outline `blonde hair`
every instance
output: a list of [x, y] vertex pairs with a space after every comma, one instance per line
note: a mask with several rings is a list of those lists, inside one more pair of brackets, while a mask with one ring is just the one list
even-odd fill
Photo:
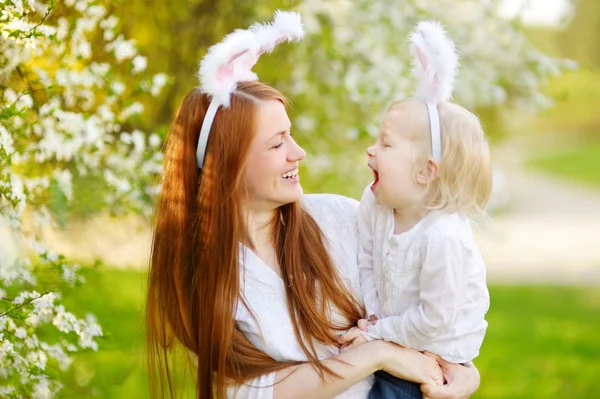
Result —
[[[442, 157], [437, 178], [429, 185], [429, 194], [428, 209], [449, 212], [462, 212], [467, 213], [478, 212], [483, 213], [490, 196], [492, 187], [492, 174], [490, 150], [483, 129], [479, 120], [473, 113], [458, 105], [450, 102], [438, 103], [441, 133], [442, 147]], [[426, 104], [420, 100], [412, 98], [399, 101], [391, 105], [387, 112], [403, 112], [403, 118], [411, 118], [415, 122], [416, 129], [409, 130], [403, 129], [404, 133], [417, 144], [418, 152], [415, 156], [415, 171], [423, 169], [431, 157], [431, 139], [429, 129], [429, 120]], [[404, 113], [409, 112], [410, 117]]]

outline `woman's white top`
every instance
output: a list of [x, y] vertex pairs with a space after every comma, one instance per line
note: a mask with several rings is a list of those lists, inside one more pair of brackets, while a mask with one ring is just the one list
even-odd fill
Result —
[[375, 314], [380, 320], [373, 326], [369, 326], [369, 335], [421, 351], [426, 350], [437, 354], [450, 362], [463, 363], [477, 357], [488, 325], [484, 318], [489, 306], [489, 295], [486, 285], [486, 274], [484, 261], [476, 246], [469, 221], [465, 216], [455, 213], [430, 212], [406, 233], [394, 234], [394, 220], [393, 209], [378, 205], [371, 190], [368, 186], [363, 195], [359, 209], [359, 235], [362, 248], [359, 263], [361, 287], [368, 315]]
[[[285, 288], [282, 279], [252, 251], [240, 244], [241, 285], [245, 301], [249, 309], [239, 300], [235, 317], [237, 325], [254, 346], [278, 361], [308, 361], [296, 338], [288, 310]], [[360, 289], [358, 265], [358, 254], [359, 248], [357, 222], [358, 202], [345, 197], [328, 194], [316, 194], [303, 196], [303, 206], [315, 220], [324, 234], [327, 248], [342, 280], [356, 297], [360, 299]], [[273, 385], [276, 373], [270, 373], [239, 387], [228, 389], [228, 397], [246, 399], [271, 399], [273, 395]], [[336, 398], [346, 399], [366, 399], [371, 384], [368, 378], [353, 386]], [[318, 358], [323, 359], [339, 354], [338, 348], [320, 345]], [[340, 317], [332, 311], [331, 318]]]

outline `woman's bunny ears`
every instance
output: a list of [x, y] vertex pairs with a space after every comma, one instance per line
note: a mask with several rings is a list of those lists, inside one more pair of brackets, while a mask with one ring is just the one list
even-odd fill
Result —
[[206, 55], [200, 64], [198, 75], [200, 80], [200, 90], [204, 93], [210, 95], [212, 100], [227, 108], [230, 102], [230, 95], [235, 89], [238, 82], [257, 80], [257, 76], [251, 69], [263, 53], [272, 51], [274, 47], [284, 41], [298, 41], [303, 37], [304, 31], [299, 13], [276, 11], [273, 23], [256, 23], [246, 30], [236, 30], [225, 37], [221, 42], [210, 47]]
[[420, 81], [415, 96], [420, 99], [436, 103], [447, 101], [451, 99], [458, 67], [458, 57], [453, 41], [447, 37], [443, 27], [440, 23], [433, 21], [424, 21], [419, 23], [409, 37], [414, 54], [413, 67], [413, 73]]
[[440, 122], [437, 107], [439, 103], [447, 101], [451, 98], [458, 66], [458, 56], [453, 42], [446, 34], [440, 23], [433, 21], [424, 21], [419, 23], [409, 37], [414, 54], [413, 67], [413, 73], [419, 81], [415, 97], [424, 101], [427, 105], [430, 123], [431, 151], [433, 160], [441, 166], [442, 154], [442, 148]]
[[210, 130], [219, 107], [229, 108], [231, 95], [235, 90], [238, 82], [258, 80], [257, 75], [251, 70], [261, 55], [266, 52], [271, 52], [276, 46], [284, 41], [298, 41], [303, 37], [304, 31], [300, 17], [298, 13], [277, 11], [272, 23], [254, 24], [247, 30], [236, 30], [225, 37], [223, 41], [209, 48], [206, 55], [200, 64], [198, 75], [200, 82], [200, 91], [210, 96], [211, 102], [204, 118], [199, 138], [196, 155], [198, 167], [202, 169]]

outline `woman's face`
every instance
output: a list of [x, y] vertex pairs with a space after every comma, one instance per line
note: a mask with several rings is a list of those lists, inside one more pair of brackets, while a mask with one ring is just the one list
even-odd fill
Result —
[[299, 200], [303, 192], [298, 173], [298, 163], [305, 157], [306, 153], [293, 139], [290, 132], [291, 124], [283, 104], [276, 100], [258, 102], [256, 121], [256, 134], [251, 144], [243, 177], [248, 196], [248, 207], [254, 211], [271, 211], [279, 206]]

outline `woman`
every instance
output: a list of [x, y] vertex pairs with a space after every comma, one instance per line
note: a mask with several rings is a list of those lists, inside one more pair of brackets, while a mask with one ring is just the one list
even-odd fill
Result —
[[[198, 398], [328, 398], [337, 397], [365, 399], [370, 387], [369, 376], [379, 369], [398, 377], [422, 384], [427, 398], [465, 398], [475, 391], [480, 381], [476, 368], [441, 364], [449, 384], [442, 386], [442, 371], [433, 357], [383, 341], [375, 341], [339, 352], [337, 337], [364, 316], [362, 304], [353, 294], [358, 293], [358, 242], [356, 230], [356, 201], [333, 195], [303, 196], [297, 169], [305, 154], [292, 138], [284, 98], [277, 90], [258, 82], [240, 82], [234, 85], [226, 107], [210, 115], [211, 97], [197, 89], [192, 90], [180, 105], [166, 142], [162, 191], [157, 206], [147, 304], [147, 323], [151, 382], [158, 380], [159, 392], [173, 394], [168, 351], [175, 345], [181, 345], [197, 358], [196, 392]], [[210, 120], [207, 147], [196, 153], [205, 119]]]

